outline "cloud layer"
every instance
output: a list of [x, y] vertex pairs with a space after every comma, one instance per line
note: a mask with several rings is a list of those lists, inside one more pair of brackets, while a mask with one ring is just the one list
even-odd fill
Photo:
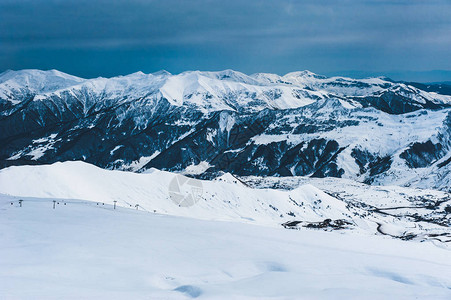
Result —
[[0, 70], [27, 68], [55, 68], [86, 77], [123, 74], [141, 70], [147, 72], [166, 69], [174, 73], [189, 69], [214, 70], [232, 68], [248, 73], [259, 72], [272, 72], [281, 74], [296, 70], [310, 69], [315, 72], [329, 74], [346, 70], [381, 72], [414, 70], [451, 69], [451, 1], [390, 1], [378, 0], [349, 1], [341, 0], [327, 1], [251, 0], [247, 1], [237, 0], [220, 1], [206, 0], [125, 1], [117, 0], [102, 1], [68, 0], [0, 0]]

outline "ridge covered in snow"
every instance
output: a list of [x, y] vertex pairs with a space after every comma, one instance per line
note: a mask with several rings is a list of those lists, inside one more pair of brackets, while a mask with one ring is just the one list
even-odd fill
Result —
[[56, 71], [24, 70], [0, 73], [0, 167], [15, 165], [51, 163], [70, 160], [82, 160], [104, 168], [143, 172], [150, 168], [180, 172], [203, 178], [212, 178], [223, 172], [241, 176], [286, 176], [341, 177], [374, 184], [392, 184], [450, 191], [451, 187], [451, 104], [451, 96], [423, 90], [408, 84], [394, 82], [382, 77], [361, 79], [321, 76], [308, 71], [294, 72], [283, 76], [263, 73], [248, 75], [231, 70], [212, 72], [189, 71], [174, 75], [164, 71], [148, 74], [140, 72], [109, 78], [82, 79]]
[[0, 99], [7, 99], [18, 105], [17, 94], [30, 95], [35, 101], [51, 97], [59, 97], [66, 93], [75, 93], [86, 90], [98, 95], [123, 98], [141, 98], [162, 97], [174, 105], [194, 105], [208, 112], [226, 109], [239, 111], [246, 110], [258, 111], [267, 108], [287, 109], [300, 107], [311, 103], [315, 100], [333, 97], [342, 97], [353, 96], [360, 97], [374, 95], [388, 90], [394, 92], [401, 91], [405, 94], [414, 95], [414, 99], [420, 103], [428, 101], [438, 104], [451, 104], [451, 96], [428, 93], [402, 83], [396, 83], [382, 78], [354, 79], [343, 77], [325, 77], [306, 71], [289, 73], [283, 76], [261, 73], [250, 75], [231, 70], [214, 72], [188, 71], [175, 75], [164, 71], [148, 74], [137, 72], [130, 75], [106, 78], [83, 79], [54, 70], [44, 71], [32, 70], [8, 71], [0, 74]]

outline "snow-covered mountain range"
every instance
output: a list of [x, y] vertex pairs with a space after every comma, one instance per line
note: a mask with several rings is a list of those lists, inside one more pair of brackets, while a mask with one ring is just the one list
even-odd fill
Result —
[[68, 160], [82, 160], [104, 168], [143, 172], [151, 168], [181, 172], [204, 178], [212, 178], [225, 171], [238, 176], [282, 176], [341, 177], [367, 183], [397, 185], [439, 189], [447, 191], [451, 190], [451, 96], [427, 91], [409, 84], [394, 82], [386, 78], [353, 79], [340, 77], [324, 77], [307, 71], [290, 73], [283, 76], [262, 73], [249, 76], [235, 71], [206, 72], [194, 71], [173, 75], [164, 71], [152, 74], [137, 73], [111, 78], [82, 79], [57, 71], [22, 70], [0, 73], [0, 158], [2, 167], [13, 165], [51, 163]]

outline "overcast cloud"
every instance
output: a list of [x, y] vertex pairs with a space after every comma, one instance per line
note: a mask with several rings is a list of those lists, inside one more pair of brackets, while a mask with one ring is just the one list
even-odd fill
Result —
[[0, 0], [0, 70], [30, 68], [48, 69], [53, 68], [84, 77], [111, 76], [139, 71], [152, 72], [162, 69], [175, 73], [193, 69], [208, 70], [233, 69], [247, 73], [268, 72], [283, 74], [291, 71], [308, 69], [321, 74], [348, 73], [352, 70], [368, 74], [387, 74], [396, 71], [400, 74], [414, 74], [408, 71], [451, 70], [451, 1], [382, 1], [371, 0], [357, 1], [299, 1], [277, 0], [250, 1], [238, 0], [219, 1], [205, 0], [124, 1], [116, 0], [102, 1]]

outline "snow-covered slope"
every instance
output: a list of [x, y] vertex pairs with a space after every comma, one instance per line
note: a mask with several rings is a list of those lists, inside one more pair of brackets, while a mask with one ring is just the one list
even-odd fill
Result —
[[[0, 171], [0, 192], [16, 196], [31, 197], [48, 197], [66, 199], [81, 199], [110, 204], [116, 200], [119, 206], [134, 207], [139, 203], [139, 209], [147, 211], [205, 219], [243, 221], [278, 226], [285, 221], [291, 220], [293, 215], [297, 215], [308, 221], [314, 222], [323, 220], [327, 218], [340, 219], [345, 218], [350, 219], [344, 203], [330, 196], [310, 185], [305, 185], [292, 191], [265, 190], [249, 188], [236, 179], [220, 177], [213, 181], [203, 181], [192, 179], [193, 182], [178, 181], [173, 185], [172, 180], [187, 177], [154, 169], [145, 174], [117, 171], [109, 171], [81, 162], [64, 162], [51, 165], [11, 167]], [[196, 204], [187, 206], [174, 202], [173, 195], [179, 186], [181, 195], [185, 192], [190, 194], [192, 188], [199, 187], [199, 194], [195, 200]], [[301, 207], [295, 203], [304, 203]]]
[[384, 237], [372, 237], [306, 230], [297, 231], [227, 222], [202, 221], [189, 218], [168, 216], [122, 208], [114, 209], [109, 205], [99, 207], [93, 202], [71, 200], [52, 209], [52, 199], [24, 199], [21, 208], [16, 201], [10, 206], [11, 198], [3, 195], [0, 199], [0, 289], [2, 298], [11, 299], [269, 299], [449, 299], [451, 295], [451, 252], [428, 243], [405, 242]]
[[87, 80], [77, 77], [55, 70], [44, 71], [38, 70], [27, 70], [15, 71], [9, 70], [0, 74], [0, 99], [4, 100], [8, 100], [16, 104], [18, 104], [28, 96], [50, 93], [58, 90], [68, 88], [72, 86], [80, 84]]
[[[374, 188], [341, 179], [334, 185], [326, 181], [300, 181], [300, 177], [293, 177], [288, 182], [284, 179], [270, 178], [266, 179], [246, 178], [241, 180], [228, 173], [211, 181], [192, 179], [180, 175], [154, 169], [147, 173], [139, 174], [129, 172], [105, 170], [82, 162], [66, 162], [51, 165], [10, 167], [0, 171], [0, 193], [15, 196], [15, 203], [22, 197], [34, 197], [60, 199], [61, 205], [73, 199], [89, 200], [102, 207], [106, 204], [164, 214], [202, 219], [242, 222], [277, 227], [284, 226], [288, 228], [321, 228], [327, 230], [339, 229], [370, 234], [386, 234], [400, 239], [431, 240], [441, 241], [444, 248], [451, 239], [449, 228], [451, 221], [448, 211], [451, 207], [451, 196], [444, 192], [394, 188], [390, 189]], [[274, 184], [275, 180], [280, 180], [287, 189], [276, 189], [282, 184]], [[374, 195], [367, 198], [368, 192]]]

